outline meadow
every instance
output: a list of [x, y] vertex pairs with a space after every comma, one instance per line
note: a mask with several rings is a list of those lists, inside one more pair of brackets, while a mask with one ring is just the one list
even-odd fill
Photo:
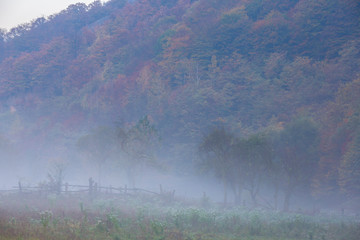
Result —
[[28, 194], [16, 194], [0, 195], [0, 240], [41, 240], [49, 239], [56, 240], [75, 239], [140, 240], [216, 240], [328, 240], [357, 240], [360, 235], [360, 218], [356, 216], [346, 216], [320, 213], [314, 216], [297, 213], [288, 213], [259, 209], [249, 209], [241, 207], [225, 207], [206, 201], [171, 201], [167, 198], [162, 196], [152, 196], [144, 194], [124, 195], [120, 196], [104, 195], [90, 200], [87, 194], [67, 195], [60, 195], [52, 194], [48, 195]]

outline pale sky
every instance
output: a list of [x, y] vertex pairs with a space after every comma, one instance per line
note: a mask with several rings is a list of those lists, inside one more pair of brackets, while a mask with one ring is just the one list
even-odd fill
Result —
[[94, 0], [0, 0], [0, 28], [6, 29], [8, 30], [20, 24], [25, 23], [42, 16], [46, 17], [53, 14], [65, 9], [71, 4], [75, 3], [80, 2], [88, 4], [94, 2]]

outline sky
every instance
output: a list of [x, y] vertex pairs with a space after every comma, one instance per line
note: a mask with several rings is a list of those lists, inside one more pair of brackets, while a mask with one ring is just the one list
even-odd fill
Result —
[[67, 8], [71, 4], [75, 3], [80, 2], [88, 4], [93, 2], [96, 0], [0, 0], [0, 28], [9, 30], [14, 27], [20, 24], [28, 22], [39, 17], [45, 17], [61, 11]]

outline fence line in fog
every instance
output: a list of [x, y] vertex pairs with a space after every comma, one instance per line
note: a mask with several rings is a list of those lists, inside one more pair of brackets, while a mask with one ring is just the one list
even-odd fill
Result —
[[160, 184], [160, 191], [156, 192], [140, 188], [130, 188], [126, 185], [123, 187], [103, 186], [99, 186], [91, 177], [88, 185], [76, 185], [67, 183], [59, 184], [55, 182], [45, 183], [41, 183], [37, 186], [28, 186], [24, 185], [20, 182], [18, 182], [18, 186], [14, 186], [13, 189], [5, 190], [0, 190], [0, 193], [38, 193], [43, 194], [51, 193], [60, 194], [83, 193], [88, 193], [92, 197], [102, 193], [107, 194], [129, 194], [144, 193], [156, 195], [169, 198], [169, 200], [174, 199], [175, 190], [171, 191], [164, 191]]

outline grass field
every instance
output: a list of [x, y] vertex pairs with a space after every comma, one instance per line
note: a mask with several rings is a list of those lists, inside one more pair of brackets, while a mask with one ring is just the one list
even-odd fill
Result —
[[12, 194], [0, 197], [0, 240], [19, 240], [23, 239], [36, 240], [94, 239], [129, 240], [139, 239], [144, 240], [232, 240], [293, 240], [297, 239], [318, 240], [358, 240], [360, 235], [360, 218], [353, 216], [324, 215], [310, 216], [292, 213], [285, 213], [255, 209], [210, 207], [202, 208], [195, 204], [191, 204], [178, 201], [170, 203], [164, 199], [154, 196], [139, 195], [115, 197], [105, 196], [90, 201], [86, 195], [59, 196], [53, 195], [44, 196]]

